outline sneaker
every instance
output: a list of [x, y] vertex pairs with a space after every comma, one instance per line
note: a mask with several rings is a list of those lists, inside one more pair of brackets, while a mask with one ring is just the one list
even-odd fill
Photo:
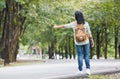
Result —
[[91, 75], [90, 69], [86, 69], [86, 71], [87, 75]]
[[83, 74], [83, 71], [78, 71], [77, 74]]

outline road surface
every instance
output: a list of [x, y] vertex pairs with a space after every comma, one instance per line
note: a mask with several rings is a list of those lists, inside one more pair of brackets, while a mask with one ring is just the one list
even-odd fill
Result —
[[[40, 64], [29, 65], [23, 66], [10, 67], [6, 67], [0, 68], [0, 79], [55, 79], [53, 78], [57, 79], [61, 79], [64, 78], [62, 79], [69, 77], [74, 77], [79, 75], [75, 73], [79, 70], [78, 69], [77, 60], [48, 60], [44, 63]], [[91, 60], [91, 73], [94, 74], [106, 72], [119, 71], [120, 69], [120, 60], [106, 60], [100, 59], [102, 60]], [[83, 73], [86, 74], [85, 69], [85, 64], [83, 68]]]

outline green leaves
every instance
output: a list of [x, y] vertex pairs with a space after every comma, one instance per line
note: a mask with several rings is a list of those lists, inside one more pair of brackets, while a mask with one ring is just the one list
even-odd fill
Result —
[[24, 4], [29, 0], [14, 0], [17, 2], [23, 4]]
[[[53, 29], [53, 25], [55, 24], [59, 25], [61, 24], [65, 24], [75, 20], [73, 15], [74, 15], [75, 10], [81, 10], [83, 13], [85, 18], [89, 23], [92, 30], [93, 34], [94, 37], [96, 33], [94, 32], [99, 31], [100, 31], [107, 27], [109, 31], [113, 33], [114, 24], [115, 25], [120, 25], [119, 18], [118, 18], [120, 15], [119, 0], [117, 3], [116, 0], [112, 1], [114, 0], [29, 0], [31, 1], [25, 0], [15, 0], [25, 5], [24, 3], [27, 3], [27, 13], [28, 13], [26, 22], [25, 26], [27, 26], [28, 27], [24, 35], [27, 40], [35, 40], [38, 42], [40, 41], [45, 44], [49, 41], [49, 42], [54, 41], [54, 37], [56, 36], [57, 42], [58, 44], [62, 44], [67, 34], [73, 34], [72, 30], [67, 29]], [[104, 24], [108, 23], [107, 24], [107, 25]]]
[[0, 0], [0, 11], [4, 8], [6, 7], [5, 2], [5, 0]]

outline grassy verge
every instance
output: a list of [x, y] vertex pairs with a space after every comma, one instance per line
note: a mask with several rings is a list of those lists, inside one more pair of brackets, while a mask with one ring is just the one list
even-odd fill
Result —
[[1, 65], [0, 67], [8, 67], [21, 66], [27, 65], [40, 64], [46, 62], [43, 60], [18, 60], [18, 61], [8, 64], [5, 66]]
[[111, 78], [104, 75], [92, 75], [88, 77], [90, 78], [88, 79], [114, 79], [116, 78]]

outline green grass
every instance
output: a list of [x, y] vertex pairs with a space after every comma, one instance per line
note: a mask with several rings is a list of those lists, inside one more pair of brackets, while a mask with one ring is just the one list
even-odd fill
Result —
[[21, 66], [27, 65], [40, 64], [46, 62], [43, 60], [20, 60], [15, 62], [5, 65], [7, 66], [0, 66], [1, 67], [8, 67]]
[[89, 79], [113, 79], [115, 78], [111, 78], [104, 75], [91, 75], [90, 77], [89, 75]]

